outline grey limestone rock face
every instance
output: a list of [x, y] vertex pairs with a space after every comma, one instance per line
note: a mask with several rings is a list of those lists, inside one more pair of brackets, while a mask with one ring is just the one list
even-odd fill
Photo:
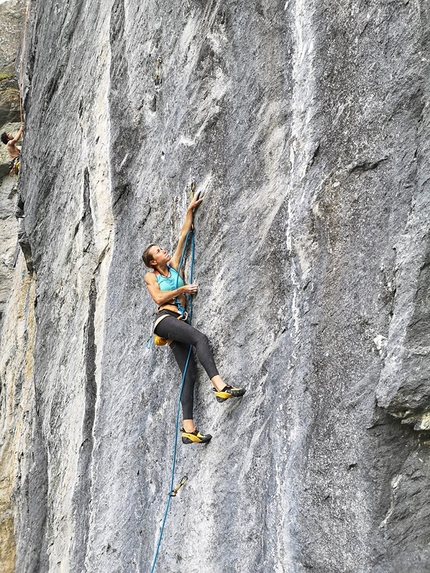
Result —
[[[20, 62], [17, 67], [17, 55], [20, 49], [23, 31], [24, 9], [24, 0], [7, 0], [0, 3], [0, 21], [1, 25], [0, 36], [0, 131], [17, 132], [19, 125], [20, 113], [18, 81]], [[0, 142], [0, 321], [11, 287], [16, 248], [16, 222], [13, 215], [16, 201], [16, 194], [13, 190], [15, 181], [7, 176], [9, 159], [4, 145]]]
[[[199, 285], [192, 323], [209, 336], [220, 372], [227, 382], [248, 388], [242, 400], [217, 403], [202, 369], [196, 391], [196, 425], [214, 437], [206, 447], [178, 445], [177, 482], [185, 473], [189, 479], [171, 505], [155, 571], [209, 573], [366, 573], [426, 572], [430, 569], [428, 512], [430, 474], [428, 433], [429, 213], [428, 138], [429, 16], [427, 2], [238, 1], [136, 2], [131, 0], [31, 2], [25, 52], [25, 138], [20, 184], [25, 200], [25, 225], [34, 259], [35, 275], [17, 275], [2, 332], [2, 350], [18, 322], [27, 342], [0, 364], [3, 414], [10, 405], [1, 433], [5, 436], [23, 411], [12, 398], [18, 376], [28, 393], [18, 475], [14, 443], [0, 453], [9, 461], [15, 571], [23, 572], [150, 572], [169, 488], [180, 374], [168, 348], [146, 348], [155, 308], [144, 286], [141, 253], [151, 241], [173, 250], [194, 182], [206, 195], [195, 216], [195, 280]], [[27, 303], [15, 321], [16, 298]]]
[[7, 123], [20, 120], [19, 87], [19, 77], [23, 69], [23, 61], [21, 57], [17, 58], [17, 54], [21, 51], [22, 42], [24, 30], [25, 10], [24, 0], [3, 0], [0, 4], [0, 15], [1, 29], [0, 36], [1, 40], [0, 47], [0, 129]]

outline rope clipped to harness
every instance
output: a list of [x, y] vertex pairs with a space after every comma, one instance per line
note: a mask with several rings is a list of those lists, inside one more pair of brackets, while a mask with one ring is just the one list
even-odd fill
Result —
[[[157, 319], [154, 324], [153, 329], [153, 341], [156, 346], [163, 346], [171, 343], [171, 339], [166, 339], [156, 334], [155, 331], [156, 328], [159, 323], [169, 315], [163, 315]], [[185, 318], [182, 314], [177, 317], [178, 320], [186, 320], [189, 314], [185, 312]]]
[[[153, 326], [153, 336], [148, 339], [147, 342], [146, 348], [150, 349], [153, 343], [156, 346], [162, 346], [169, 345], [171, 341], [160, 336], [155, 333], [156, 326], [168, 315], [163, 315], [156, 320]], [[192, 251], [194, 248], [194, 233], [192, 228], [186, 237], [177, 272], [175, 289], [177, 289], [180, 275], [180, 271], [184, 262], [184, 260], [190, 237], [191, 237]], [[191, 317], [176, 296], [173, 300], [175, 305], [180, 313], [177, 319], [187, 321], [189, 317], [191, 322]], [[192, 282], [194, 260], [194, 256], [192, 256], [190, 274], [190, 282]], [[190, 298], [190, 300], [190, 306], [192, 303]]]
[[[175, 428], [175, 433], [171, 472], [170, 489], [163, 518], [158, 541], [150, 573], [154, 572], [167, 518], [171, 500], [177, 493], [180, 488], [188, 479], [187, 475], [183, 478], [178, 486], [174, 489], [175, 471], [177, 452], [177, 439], [179, 428], [179, 419], [182, 393], [193, 346], [190, 345], [183, 373], [177, 405]], [[194, 236], [194, 231], [192, 228], [188, 233], [186, 237], [178, 269], [178, 274], [183, 264], [189, 240], [191, 240], [190, 284], [193, 280], [194, 260], [195, 245]], [[189, 305], [188, 318], [190, 325], [192, 318], [192, 297], [191, 295]]]

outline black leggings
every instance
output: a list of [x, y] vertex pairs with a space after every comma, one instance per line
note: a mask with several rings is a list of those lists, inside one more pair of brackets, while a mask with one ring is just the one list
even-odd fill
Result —
[[[189, 351], [190, 345], [194, 346], [199, 360], [210, 379], [218, 374], [208, 339], [205, 335], [184, 321], [177, 319], [175, 314], [168, 311], [162, 311], [162, 314], [167, 314], [167, 317], [160, 321], [155, 328], [155, 333], [163, 338], [172, 340], [170, 347], [179, 366], [182, 373], [183, 374]], [[196, 376], [196, 366], [193, 353], [191, 352], [181, 398], [181, 401], [184, 419], [193, 419], [193, 409], [194, 387]]]

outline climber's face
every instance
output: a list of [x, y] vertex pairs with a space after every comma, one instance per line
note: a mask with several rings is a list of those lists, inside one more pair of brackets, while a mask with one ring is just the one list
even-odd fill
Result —
[[152, 258], [152, 262], [153, 266], [156, 266], [160, 264], [166, 264], [169, 260], [170, 262], [171, 257], [165, 250], [160, 247], [156, 245], [151, 248], [152, 249], [148, 252]]

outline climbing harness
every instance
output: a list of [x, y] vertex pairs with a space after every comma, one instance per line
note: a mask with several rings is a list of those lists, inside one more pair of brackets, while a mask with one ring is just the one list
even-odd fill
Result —
[[[187, 235], [178, 268], [178, 271], [172, 267], [170, 273], [173, 269], [176, 275], [176, 283], [173, 290], [177, 289], [179, 285], [180, 273], [184, 260], [190, 234], [192, 234], [192, 251], [194, 248], [194, 240], [193, 227]], [[153, 341], [156, 346], [170, 345], [171, 341], [170, 339], [166, 339], [159, 336], [155, 333], [156, 326], [165, 318], [170, 315], [163, 315], [155, 321], [153, 328]], [[189, 314], [181, 304], [178, 297], [172, 298], [179, 314], [176, 319], [187, 321]], [[196, 184], [192, 183], [192, 190], [194, 190]], [[192, 282], [192, 269], [190, 275], [190, 282]], [[160, 307], [156, 313], [160, 312], [164, 309]], [[151, 341], [149, 339], [147, 346], [148, 349]], [[192, 252], [192, 266], [193, 264], [193, 259], [194, 255]], [[157, 276], [161, 274], [157, 271], [155, 271]], [[162, 277], [166, 280], [171, 277]]]
[[[154, 572], [159, 551], [163, 535], [171, 500], [176, 494], [179, 489], [188, 479], [182, 478], [180, 485], [174, 488], [174, 480], [177, 450], [177, 439], [179, 428], [180, 403], [186, 375], [192, 351], [192, 346], [190, 345], [183, 373], [177, 405], [175, 428], [175, 434], [171, 472], [170, 489], [161, 527], [158, 541], [150, 572], [150, 573]], [[191, 237], [191, 251], [190, 274], [190, 283], [192, 283], [194, 266], [194, 253], [195, 249], [194, 234], [194, 229], [192, 228], [188, 233], [186, 237], [178, 269], [178, 274], [183, 264], [189, 240]], [[192, 295], [190, 298], [188, 318], [190, 325], [192, 318]]]
[[[159, 336], [155, 333], [155, 329], [158, 324], [165, 318], [170, 315], [165, 314], [158, 318], [155, 322], [153, 328], [153, 340], [155, 345], [158, 346], [163, 346], [167, 344], [170, 344], [171, 340], [163, 338]], [[178, 319], [180, 318], [179, 316]]]
[[[156, 326], [165, 318], [170, 315], [165, 314], [158, 318], [155, 322], [153, 328], [153, 340], [155, 345], [158, 346], [163, 346], [167, 344], [168, 344], [169, 346], [172, 341], [171, 339], [166, 339], [159, 336], [155, 333]], [[177, 319], [180, 320], [184, 320], [186, 321], [188, 317], [188, 314], [185, 310], [184, 313], [180, 315], [178, 315]]]
[[9, 169], [9, 176], [14, 176], [18, 177], [20, 164], [20, 156], [17, 156], [19, 157], [15, 157], [12, 161], [10, 161], [8, 165]]

